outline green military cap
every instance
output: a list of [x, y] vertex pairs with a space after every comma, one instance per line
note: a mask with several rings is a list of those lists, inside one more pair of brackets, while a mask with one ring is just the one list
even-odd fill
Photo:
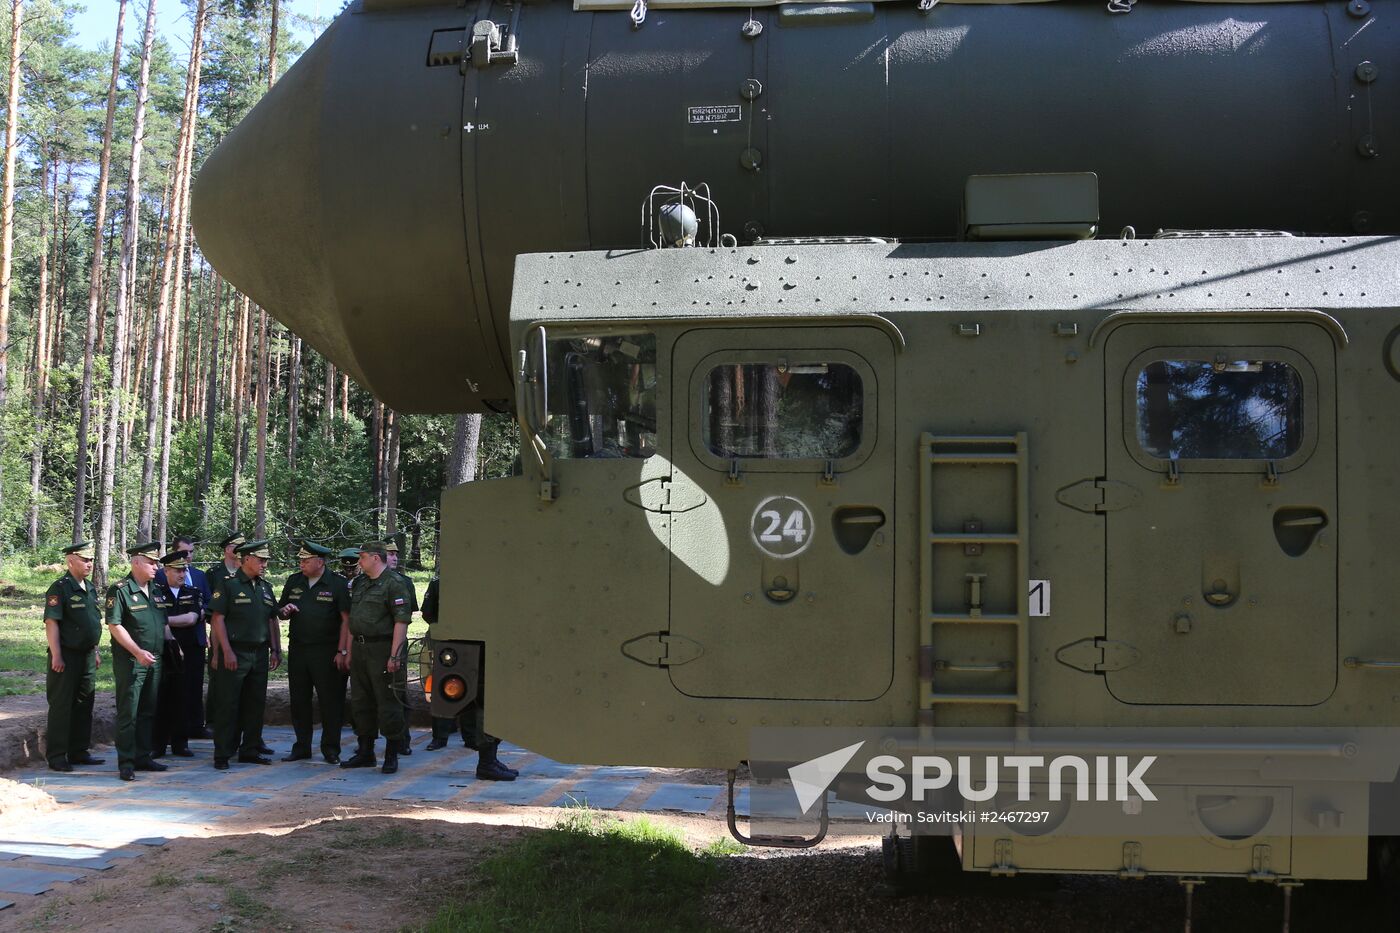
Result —
[[187, 569], [189, 566], [189, 552], [182, 549], [166, 554], [159, 559], [163, 566], [169, 569]]
[[391, 536], [383, 540], [384, 550], [388, 553], [398, 553], [398, 546], [395, 538]]
[[307, 540], [303, 540], [298, 553], [298, 559], [319, 558], [330, 558], [334, 553], [329, 549], [315, 542]]
[[132, 557], [144, 557], [154, 561], [160, 561], [160, 545], [156, 542], [147, 542], [128, 548], [127, 554]]
[[221, 549], [228, 548], [229, 546], [240, 547], [247, 541], [240, 531], [232, 531], [230, 535], [221, 541], [220, 546]]
[[359, 549], [361, 553], [373, 553], [383, 558], [387, 557], [388, 550], [385, 544], [380, 541], [372, 541], [364, 544]]
[[244, 543], [237, 548], [237, 554], [242, 557], [251, 556], [267, 559], [270, 559], [269, 542], [266, 538], [261, 540], [248, 541]]
[[345, 548], [338, 554], [340, 562], [350, 562], [357, 561], [360, 553], [359, 548]]
[[93, 542], [89, 541], [81, 541], [73, 544], [63, 549], [64, 555], [74, 555], [86, 559], [95, 559], [94, 548]]

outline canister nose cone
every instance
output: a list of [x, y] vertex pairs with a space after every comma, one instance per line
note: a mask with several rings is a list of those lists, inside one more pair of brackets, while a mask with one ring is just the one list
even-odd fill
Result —
[[[504, 329], [495, 325], [484, 269], [469, 260], [463, 197], [463, 75], [457, 67], [433, 67], [426, 53], [435, 31], [466, 21], [466, 9], [457, 5], [377, 3], [349, 7], [209, 156], [194, 187], [193, 223], [201, 247], [216, 269], [230, 282], [385, 403], [402, 412], [451, 412], [501, 410], [513, 392]], [[499, 305], [502, 322], [508, 306], [504, 294]], [[501, 281], [509, 285], [509, 265]]]
[[362, 384], [364, 380], [337, 313], [324, 245], [321, 112], [326, 73], [335, 38], [329, 32], [313, 45], [205, 160], [192, 188], [192, 222], [201, 251], [228, 282], [281, 320]]

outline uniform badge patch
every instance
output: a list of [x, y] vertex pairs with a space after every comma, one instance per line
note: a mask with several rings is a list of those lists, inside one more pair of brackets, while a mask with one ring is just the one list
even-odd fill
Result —
[[397, 598], [393, 601], [395, 606], [400, 606], [405, 604], [405, 599], [401, 598]]
[[60, 605], [60, 598], [57, 594], [48, 596], [47, 601], [47, 605], [51, 607], [55, 607]]
[[115, 602], [115, 598], [112, 596], [108, 596], [106, 600], [106, 608], [110, 609], [114, 606]]

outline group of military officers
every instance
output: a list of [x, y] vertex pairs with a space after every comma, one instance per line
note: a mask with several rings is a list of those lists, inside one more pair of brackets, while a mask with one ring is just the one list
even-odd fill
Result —
[[[190, 738], [213, 738], [215, 769], [227, 770], [232, 762], [268, 765], [274, 752], [262, 739], [268, 673], [283, 665], [281, 622], [288, 622], [287, 672], [295, 742], [283, 762], [312, 758], [314, 706], [320, 706], [322, 759], [343, 768], [375, 767], [377, 735], [386, 738], [381, 772], [395, 774], [399, 756], [412, 754], [407, 713], [407, 629], [419, 604], [412, 579], [397, 570], [397, 546], [391, 538], [335, 553], [314, 541], [300, 542], [298, 571], [288, 578], [278, 599], [265, 575], [271, 556], [268, 540], [250, 541], [236, 531], [221, 542], [223, 560], [204, 573], [192, 566], [194, 540], [177, 537], [174, 551], [161, 556], [158, 543], [145, 543], [129, 549], [130, 573], [108, 589], [104, 605], [116, 688], [118, 773], [122, 780], [134, 780], [137, 771], [166, 771], [165, 754], [191, 758]], [[104, 617], [90, 578], [94, 556], [91, 541], [64, 549], [68, 572], [48, 589], [44, 614], [49, 655], [47, 756], [49, 769], [66, 773], [78, 765], [104, 764], [90, 754], [94, 686]], [[444, 748], [455, 726], [478, 755], [477, 777], [489, 780], [513, 780], [518, 774], [497, 759], [498, 740], [485, 733], [479, 702], [468, 707], [457, 720], [434, 719], [429, 751]], [[352, 756], [340, 759], [347, 684], [357, 746]], [[422, 607], [425, 621], [436, 622], [438, 580], [433, 580]], [[206, 654], [209, 671], [207, 709], [203, 699]], [[327, 567], [333, 557], [339, 558], [340, 573]]]

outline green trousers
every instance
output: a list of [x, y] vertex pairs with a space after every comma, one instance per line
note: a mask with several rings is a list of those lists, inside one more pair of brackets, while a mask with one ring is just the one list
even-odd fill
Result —
[[319, 705], [322, 728], [320, 748], [324, 756], [338, 756], [341, 749], [341, 729], [344, 722], [347, 676], [334, 665], [339, 652], [337, 643], [315, 644], [292, 643], [289, 648], [287, 665], [290, 711], [296, 737], [293, 753], [311, 753], [313, 734], [313, 690]]
[[122, 649], [116, 649], [112, 659], [116, 693], [117, 725], [116, 745], [119, 767], [125, 768], [147, 763], [151, 760], [154, 724], [157, 708], [161, 661], [159, 654], [151, 667], [143, 667]]
[[65, 670], [61, 673], [53, 672], [51, 663], [47, 671], [46, 687], [48, 706], [48, 718], [46, 739], [47, 759], [49, 764], [56, 765], [68, 762], [70, 758], [82, 758], [88, 754], [91, 740], [91, 729], [94, 700], [96, 664], [93, 649], [83, 650], [60, 647]]
[[351, 649], [351, 699], [353, 723], [356, 734], [361, 740], [373, 740], [377, 732], [389, 739], [398, 740], [404, 736], [405, 724], [402, 700], [406, 690], [406, 673], [402, 667], [392, 675], [385, 670], [390, 656], [390, 641], [355, 643]]
[[229, 671], [220, 663], [209, 672], [209, 707], [214, 735], [214, 755], [216, 759], [228, 759], [238, 756], [255, 756], [258, 752], [264, 714], [269, 667], [269, 648], [265, 645], [258, 647], [241, 647], [234, 645], [237, 669]]

